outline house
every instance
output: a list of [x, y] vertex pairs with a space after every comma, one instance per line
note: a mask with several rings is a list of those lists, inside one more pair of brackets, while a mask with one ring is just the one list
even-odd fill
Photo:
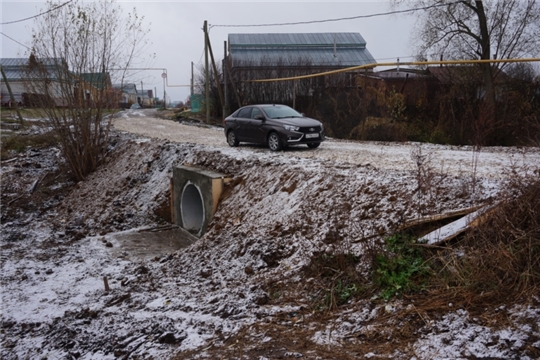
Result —
[[129, 108], [133, 104], [138, 102], [138, 94], [136, 84], [132, 83], [128, 83], [124, 84], [114, 84], [113, 89], [119, 93], [119, 107], [124, 108]]
[[345, 86], [355, 86], [355, 79], [354, 72], [344, 73], [331, 76], [321, 76], [295, 81], [263, 83], [253, 84], [250, 80], [280, 78], [285, 78], [313, 74], [350, 67], [377, 63], [366, 46], [366, 40], [358, 33], [271, 33], [249, 34], [228, 34], [228, 53], [224, 65], [229, 73], [226, 80], [232, 79], [233, 87], [228, 94], [242, 94], [234, 100], [245, 103], [264, 102], [292, 102], [294, 107], [295, 98], [309, 98], [318, 90], [330, 87]]
[[363, 89], [370, 87], [382, 92], [386, 91], [399, 93], [404, 95], [408, 105], [413, 105], [426, 98], [429, 94], [433, 94], [440, 86], [437, 79], [425, 69], [405, 68], [402, 67], [383, 70], [367, 74], [361, 72], [357, 74], [357, 86]]
[[[431, 66], [423, 69], [407, 68], [399, 68], [389, 69], [369, 74], [358, 73], [357, 83], [360, 87], [371, 86], [379, 89], [398, 92], [404, 95], [410, 104], [415, 104], [420, 98], [427, 99], [437, 92], [442, 91], [446, 93], [453, 87], [457, 87], [464, 97], [466, 90], [474, 92], [476, 98], [481, 99], [484, 95], [484, 90], [482, 73], [477, 66], [465, 65], [456, 65], [452, 66]], [[504, 84], [510, 81], [509, 77], [503, 71], [497, 71], [494, 79], [496, 84]]]
[[[483, 86], [484, 80], [483, 75], [478, 66], [472, 66], [462, 66], [428, 67], [427, 70], [431, 76], [437, 79], [439, 83], [443, 86], [459, 85], [460, 86], [468, 86], [473, 85], [476, 89], [479, 98], [482, 98], [484, 94]], [[493, 68], [493, 78], [495, 85], [507, 84], [512, 80], [503, 70]]]
[[153, 107], [154, 105], [154, 101], [153, 90], [147, 89], [149, 90], [139, 90], [137, 91], [138, 103], [143, 107]]
[[[65, 62], [61, 59], [57, 58], [36, 59], [32, 54], [28, 59], [24, 58], [4, 58], [0, 59], [0, 63], [10, 86], [16, 102], [21, 105], [26, 106], [40, 106], [44, 101], [48, 103], [51, 102], [57, 106], [62, 106], [66, 105], [68, 100], [62, 95], [73, 90], [72, 77]], [[8, 104], [11, 100], [4, 78], [2, 76], [1, 83], [1, 101], [2, 105]]]
[[260, 72], [267, 75], [271, 69], [276, 73], [285, 71], [290, 75], [302, 75], [376, 63], [374, 58], [366, 47], [366, 42], [360, 33], [269, 33], [265, 34], [229, 34], [228, 39], [229, 59], [229, 66], [232, 72]]
[[229, 34], [228, 41], [230, 65], [232, 69], [250, 69], [284, 67], [299, 70], [307, 66], [317, 71], [337, 69], [375, 63], [375, 60], [366, 47], [366, 42], [359, 33], [270, 33], [268, 34]]
[[121, 94], [112, 87], [109, 73], [105, 72], [106, 73], [83, 73], [74, 75], [75, 81], [75, 86], [74, 93], [76, 99], [85, 101], [87, 105], [93, 106], [99, 101], [104, 102], [105, 106], [109, 108], [116, 107], [120, 100]]

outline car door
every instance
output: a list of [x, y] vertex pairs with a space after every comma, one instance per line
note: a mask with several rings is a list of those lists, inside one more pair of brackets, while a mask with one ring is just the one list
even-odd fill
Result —
[[251, 118], [248, 125], [248, 135], [249, 141], [257, 143], [263, 143], [266, 141], [265, 136], [264, 119], [264, 115], [260, 109], [254, 106], [251, 114]]
[[236, 126], [235, 131], [237, 136], [240, 141], [251, 141], [249, 138], [249, 128], [251, 117], [252, 107], [245, 107], [239, 111], [237, 116], [235, 120], [236, 122]]

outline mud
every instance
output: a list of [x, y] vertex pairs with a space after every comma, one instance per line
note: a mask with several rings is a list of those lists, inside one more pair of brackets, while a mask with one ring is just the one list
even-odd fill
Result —
[[[318, 287], [318, 275], [305, 270], [315, 257], [347, 253], [355, 256], [358, 275], [369, 282], [368, 247], [394, 231], [401, 223], [424, 216], [496, 201], [509, 177], [537, 170], [539, 149], [485, 149], [472, 167], [468, 161], [476, 155], [466, 149], [422, 144], [421, 149], [434, 157], [433, 163], [414, 164], [410, 151], [419, 144], [384, 144], [329, 141], [313, 152], [303, 148], [274, 154], [263, 147], [244, 146], [229, 149], [221, 131], [198, 127], [185, 131], [174, 122], [143, 117], [139, 121], [154, 132], [140, 137], [117, 129], [112, 134], [108, 160], [83, 182], [75, 184], [64, 175], [57, 149], [26, 149], [12, 161], [2, 163], [1, 283], [2, 297], [0, 356], [4, 359], [136, 359], [301, 358], [314, 359], [375, 357], [403, 359], [492, 358], [537, 358], [540, 350], [538, 326], [540, 312], [538, 304], [511, 304], [474, 313], [447, 303], [440, 305], [438, 313], [415, 308], [415, 297], [384, 301], [374, 298], [353, 298], [331, 312], [316, 305], [328, 292], [327, 287]], [[178, 238], [181, 229], [166, 230], [171, 168], [179, 164], [189, 164], [232, 176], [207, 233], [195, 242], [190, 236]], [[41, 180], [33, 192], [29, 192], [37, 178]], [[177, 140], [161, 138], [167, 132]], [[109, 290], [105, 289], [103, 278], [108, 277]], [[134, 118], [122, 120], [129, 125]]]
[[156, 228], [133, 230], [117, 233], [111, 233], [99, 239], [106, 244], [109, 243], [111, 256], [122, 258], [132, 261], [149, 260], [166, 256], [184, 248], [188, 247], [198, 240], [196, 237], [181, 228], [175, 228], [161, 231], [159, 227]]

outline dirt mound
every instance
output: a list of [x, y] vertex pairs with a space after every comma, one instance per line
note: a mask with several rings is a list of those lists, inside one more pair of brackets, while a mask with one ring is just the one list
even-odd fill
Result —
[[[528, 355], [537, 338], [538, 330], [518, 325], [539, 317], [536, 307], [526, 311], [519, 307], [502, 310], [511, 319], [497, 331], [462, 309], [448, 309], [448, 315], [419, 313], [406, 299], [388, 303], [350, 298], [332, 313], [316, 306], [327, 290], [317, 287], [316, 259], [344, 253], [355, 259], [349, 263], [361, 276], [369, 273], [363, 259], [370, 244], [392, 233], [400, 223], [425, 215], [488, 203], [500, 191], [501, 181], [477, 178], [473, 188], [470, 179], [441, 173], [389, 169], [286, 154], [274, 154], [260, 148], [220, 149], [207, 146], [136, 137], [118, 132], [113, 134], [108, 160], [95, 173], [76, 185], [61, 177], [56, 149], [43, 149], [33, 158], [31, 149], [12, 162], [2, 164], [2, 288], [4, 304], [2, 358], [68, 357], [75, 358], [164, 358], [273, 357], [333, 358], [333, 354], [343, 354], [342, 358], [353, 358], [361, 355], [430, 358], [478, 357], [484, 354], [502, 357]], [[185, 163], [232, 176], [208, 232], [189, 248], [145, 261], [130, 261], [106, 244], [114, 232], [164, 224], [172, 165]], [[32, 194], [27, 191], [37, 177], [42, 180]], [[482, 339], [467, 347], [471, 335]], [[330, 262], [319, 262], [331, 272]], [[105, 289], [104, 276], [110, 289]]]

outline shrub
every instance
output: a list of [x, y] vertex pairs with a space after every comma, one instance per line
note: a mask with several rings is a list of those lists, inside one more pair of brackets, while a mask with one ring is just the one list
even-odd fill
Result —
[[391, 119], [385, 118], [369, 118], [361, 124], [352, 129], [348, 137], [354, 140], [377, 141], [407, 141], [407, 132], [405, 124], [393, 122]]
[[386, 251], [376, 256], [374, 266], [374, 279], [375, 285], [379, 287], [382, 297], [387, 300], [391, 297], [420, 290], [425, 287], [426, 280], [431, 272], [430, 267], [424, 259], [421, 249], [415, 246], [416, 240], [408, 235], [396, 234], [385, 239], [386, 247]]

